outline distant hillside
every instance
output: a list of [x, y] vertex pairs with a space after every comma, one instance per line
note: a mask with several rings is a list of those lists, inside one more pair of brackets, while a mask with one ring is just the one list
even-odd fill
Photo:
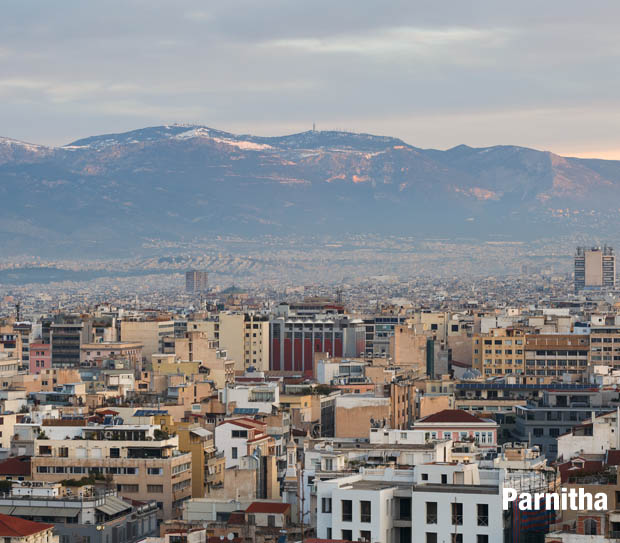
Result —
[[89, 137], [57, 149], [0, 138], [0, 241], [7, 252], [40, 251], [57, 254], [79, 254], [84, 251], [114, 254], [116, 250], [137, 248], [149, 239], [180, 240], [226, 233], [246, 235], [363, 232], [434, 235], [454, 237], [502, 234], [517, 240], [566, 232], [598, 232], [618, 226], [620, 203], [620, 162], [566, 158], [547, 152], [512, 146], [500, 146], [478, 149], [462, 145], [446, 151], [420, 149], [390, 137], [329, 131], [312, 131], [280, 137], [240, 136], [201, 126], [174, 125], [145, 128], [129, 132]]

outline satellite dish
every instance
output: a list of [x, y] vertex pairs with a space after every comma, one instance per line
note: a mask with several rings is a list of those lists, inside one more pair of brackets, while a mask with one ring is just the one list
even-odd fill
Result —
[[231, 541], [234, 539], [234, 534], [232, 533], [228, 533], [227, 538], [230, 542]]

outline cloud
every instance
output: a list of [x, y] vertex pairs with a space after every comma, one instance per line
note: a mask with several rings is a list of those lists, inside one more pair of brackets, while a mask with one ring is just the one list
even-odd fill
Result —
[[325, 54], [338, 53], [373, 54], [409, 53], [415, 56], [425, 52], [432, 54], [432, 49], [475, 42], [483, 42], [490, 45], [506, 38], [508, 31], [504, 30], [482, 30], [456, 27], [452, 28], [432, 29], [408, 27], [397, 27], [395, 28], [383, 29], [371, 35], [339, 35], [321, 39], [317, 38], [281, 39], [264, 42], [262, 46], [289, 49], [298, 49], [308, 52]]
[[67, 0], [58, 4], [40, 0], [27, 4], [11, 0], [4, 5], [0, 26], [0, 113], [3, 135], [36, 142], [60, 144], [84, 136], [166, 121], [199, 122], [223, 129], [269, 134], [308, 128], [314, 120], [324, 127], [343, 127], [398, 136], [420, 146], [445, 148], [461, 142], [476, 145], [510, 142], [575, 153], [620, 148], [620, 136], [610, 128], [620, 106], [620, 73], [612, 68], [620, 59], [616, 22], [620, 13], [620, 3], [605, 0], [589, 5], [573, 0], [552, 0], [542, 3], [529, 0], [516, 4], [486, 0], [433, 2], [428, 0], [381, 3], [368, 0], [293, 2], [289, 0], [232, 0], [220, 3], [186, 0], [180, 4], [157, 0], [111, 0], [103, 4]]

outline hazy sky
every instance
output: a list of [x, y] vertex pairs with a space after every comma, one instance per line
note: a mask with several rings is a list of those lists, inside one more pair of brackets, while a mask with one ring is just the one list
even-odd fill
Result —
[[315, 121], [318, 129], [345, 129], [397, 136], [416, 146], [446, 148], [462, 143], [472, 145], [519, 144], [571, 155], [620, 158], [620, 3], [616, 0], [590, 2], [561, 0], [529, 1], [312, 0], [190, 1], [127, 0], [94, 2], [81, 0], [4, 0], [0, 6], [0, 135], [38, 143], [63, 144], [80, 137], [172, 122], [194, 122], [225, 130], [270, 135], [308, 130]]

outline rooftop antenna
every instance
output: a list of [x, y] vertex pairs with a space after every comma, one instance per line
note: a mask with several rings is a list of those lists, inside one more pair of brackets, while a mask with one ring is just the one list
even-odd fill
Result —
[[313, 124], [312, 131], [315, 132], [316, 132], [316, 124], [314, 121]]

